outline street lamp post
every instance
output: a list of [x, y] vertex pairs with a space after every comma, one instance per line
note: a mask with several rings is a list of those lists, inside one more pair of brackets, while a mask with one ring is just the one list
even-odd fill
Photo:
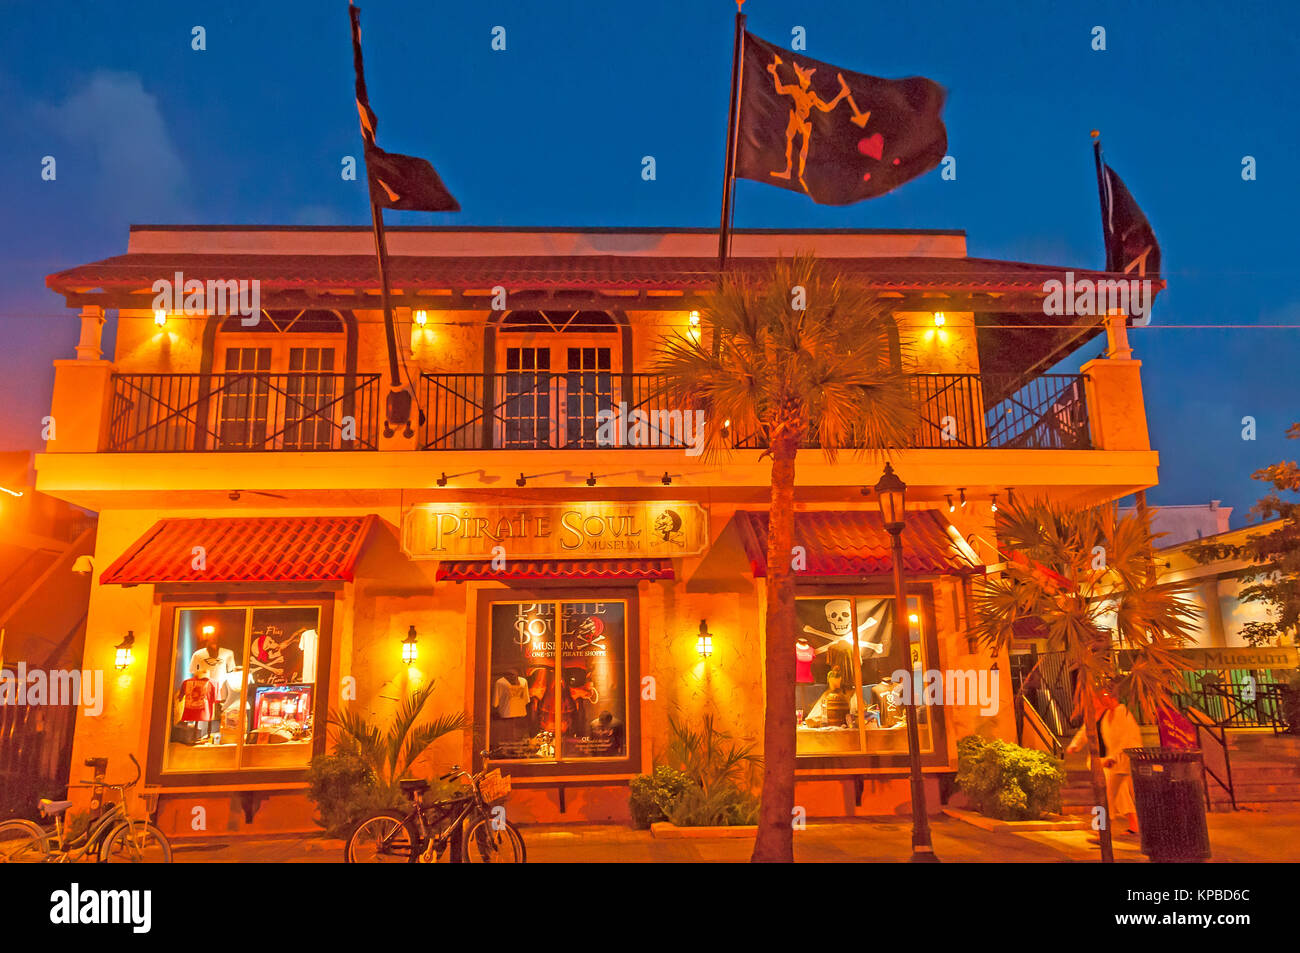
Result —
[[922, 701], [911, 665], [909, 615], [905, 596], [901, 535], [905, 527], [905, 484], [894, 472], [890, 463], [886, 462], [884, 472], [875, 489], [884, 526], [891, 536], [891, 550], [895, 595], [895, 625], [903, 640], [909, 676], [914, 679], [908, 694], [910, 704], [905, 705], [913, 825], [911, 862], [938, 862], [931, 843], [924, 783], [921, 768], [917, 719], [918, 708]]

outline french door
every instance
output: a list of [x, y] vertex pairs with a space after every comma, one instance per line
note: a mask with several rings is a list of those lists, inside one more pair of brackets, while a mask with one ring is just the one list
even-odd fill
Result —
[[563, 448], [596, 448], [599, 411], [611, 409], [614, 403], [611, 347], [557, 346], [550, 347], [505, 347], [504, 395], [501, 404], [501, 446], [508, 449]]

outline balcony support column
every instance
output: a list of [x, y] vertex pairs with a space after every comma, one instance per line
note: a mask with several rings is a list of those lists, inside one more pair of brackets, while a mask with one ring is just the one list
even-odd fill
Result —
[[78, 343], [75, 347], [76, 355], [78, 360], [99, 361], [102, 357], [102, 329], [105, 319], [103, 310], [100, 306], [88, 305], [82, 308], [80, 314], [80, 335]]
[[1110, 357], [1092, 360], [1081, 366], [1080, 371], [1084, 376], [1093, 448], [1103, 450], [1151, 450], [1140, 374], [1141, 362], [1135, 359]]
[[44, 423], [47, 452], [97, 452], [107, 449], [109, 437], [109, 418], [112, 405], [114, 366], [111, 361], [86, 359], [54, 360], [55, 378], [50, 416]]

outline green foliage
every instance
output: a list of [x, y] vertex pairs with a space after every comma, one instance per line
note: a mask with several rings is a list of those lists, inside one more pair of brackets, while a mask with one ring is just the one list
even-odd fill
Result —
[[634, 826], [639, 829], [647, 829], [653, 823], [666, 820], [665, 806], [670, 805], [685, 794], [691, 786], [691, 781], [685, 774], [665, 765], [657, 765], [650, 775], [639, 775], [630, 780], [630, 809]]
[[434, 685], [432, 681], [402, 701], [386, 729], [357, 713], [331, 711], [327, 723], [332, 729], [333, 753], [314, 756], [308, 774], [308, 797], [317, 807], [317, 821], [331, 836], [345, 836], [355, 822], [365, 815], [379, 809], [402, 806], [405, 802], [398, 783], [407, 773], [414, 762], [435, 740], [449, 733], [470, 727], [464, 712], [421, 720], [425, 706], [432, 695]]
[[955, 784], [969, 797], [981, 814], [1001, 820], [1032, 820], [1061, 810], [1061, 788], [1065, 778], [1063, 763], [1046, 754], [998, 740], [972, 735], [958, 740], [958, 772]]
[[421, 723], [423, 711], [434, 690], [434, 682], [430, 681], [424, 687], [413, 692], [399, 706], [386, 730], [358, 713], [331, 711], [327, 723], [335, 730], [333, 738], [336, 753], [356, 759], [370, 771], [377, 785], [389, 794], [398, 790], [397, 782], [406, 775], [412, 764], [431, 744], [444, 735], [470, 727], [464, 712], [437, 716]]
[[[1252, 506], [1251, 514], [1263, 520], [1279, 520], [1279, 524], [1268, 532], [1249, 536], [1244, 544], [1231, 545], [1209, 542], [1192, 547], [1189, 554], [1203, 564], [1221, 560], [1242, 560], [1250, 564], [1236, 576], [1242, 586], [1239, 597], [1243, 603], [1261, 603], [1269, 608], [1273, 619], [1263, 622], [1251, 622], [1243, 626], [1241, 636], [1252, 646], [1278, 644], [1283, 637], [1300, 645], [1300, 502], [1285, 499], [1279, 494], [1300, 492], [1300, 466], [1292, 461], [1278, 463], [1255, 471], [1251, 478], [1271, 485], [1273, 490]], [[1300, 423], [1294, 423], [1287, 431], [1287, 439], [1300, 439]]]
[[651, 775], [640, 775], [630, 782], [630, 807], [635, 827], [644, 828], [657, 821], [667, 820], [679, 826], [730, 826], [756, 823], [759, 801], [752, 791], [755, 786], [754, 771], [763, 759], [754, 752], [755, 744], [738, 742], [729, 734], [716, 728], [712, 716], [705, 716], [699, 728], [693, 728], [669, 715], [669, 742], [661, 762]]
[[352, 754], [324, 754], [313, 757], [309, 770], [307, 798], [317, 806], [316, 822], [332, 837], [345, 837], [356, 822], [369, 813], [385, 808], [400, 806], [401, 797], [380, 786], [373, 771], [363, 762]]

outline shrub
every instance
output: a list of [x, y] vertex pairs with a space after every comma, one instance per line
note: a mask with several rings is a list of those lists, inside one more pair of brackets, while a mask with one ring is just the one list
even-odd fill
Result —
[[354, 824], [367, 814], [384, 808], [399, 806], [400, 797], [395, 797], [391, 791], [379, 783], [373, 771], [362, 760], [351, 754], [324, 754], [313, 757], [308, 773], [308, 786], [307, 796], [317, 807], [316, 821], [332, 837], [346, 837]]
[[686, 775], [665, 765], [659, 765], [648, 775], [639, 775], [630, 780], [630, 809], [634, 826], [639, 829], [647, 829], [650, 825], [667, 819], [665, 809], [689, 790], [691, 783]]
[[1041, 818], [1045, 813], [1059, 813], [1061, 806], [1061, 787], [1065, 779], [1065, 773], [1061, 762], [1044, 753], [1001, 741], [971, 735], [958, 740], [958, 771], [955, 784], [969, 796], [979, 813], [1002, 820], [1029, 820]]
[[705, 716], [698, 731], [669, 715], [669, 743], [662, 762], [651, 775], [639, 775], [630, 782], [630, 809], [635, 827], [644, 828], [655, 822], [666, 820], [679, 826], [723, 826], [756, 824], [759, 802], [753, 792], [753, 770], [762, 760], [753, 750], [755, 745], [736, 742], [729, 733], [714, 728], [712, 716]]

